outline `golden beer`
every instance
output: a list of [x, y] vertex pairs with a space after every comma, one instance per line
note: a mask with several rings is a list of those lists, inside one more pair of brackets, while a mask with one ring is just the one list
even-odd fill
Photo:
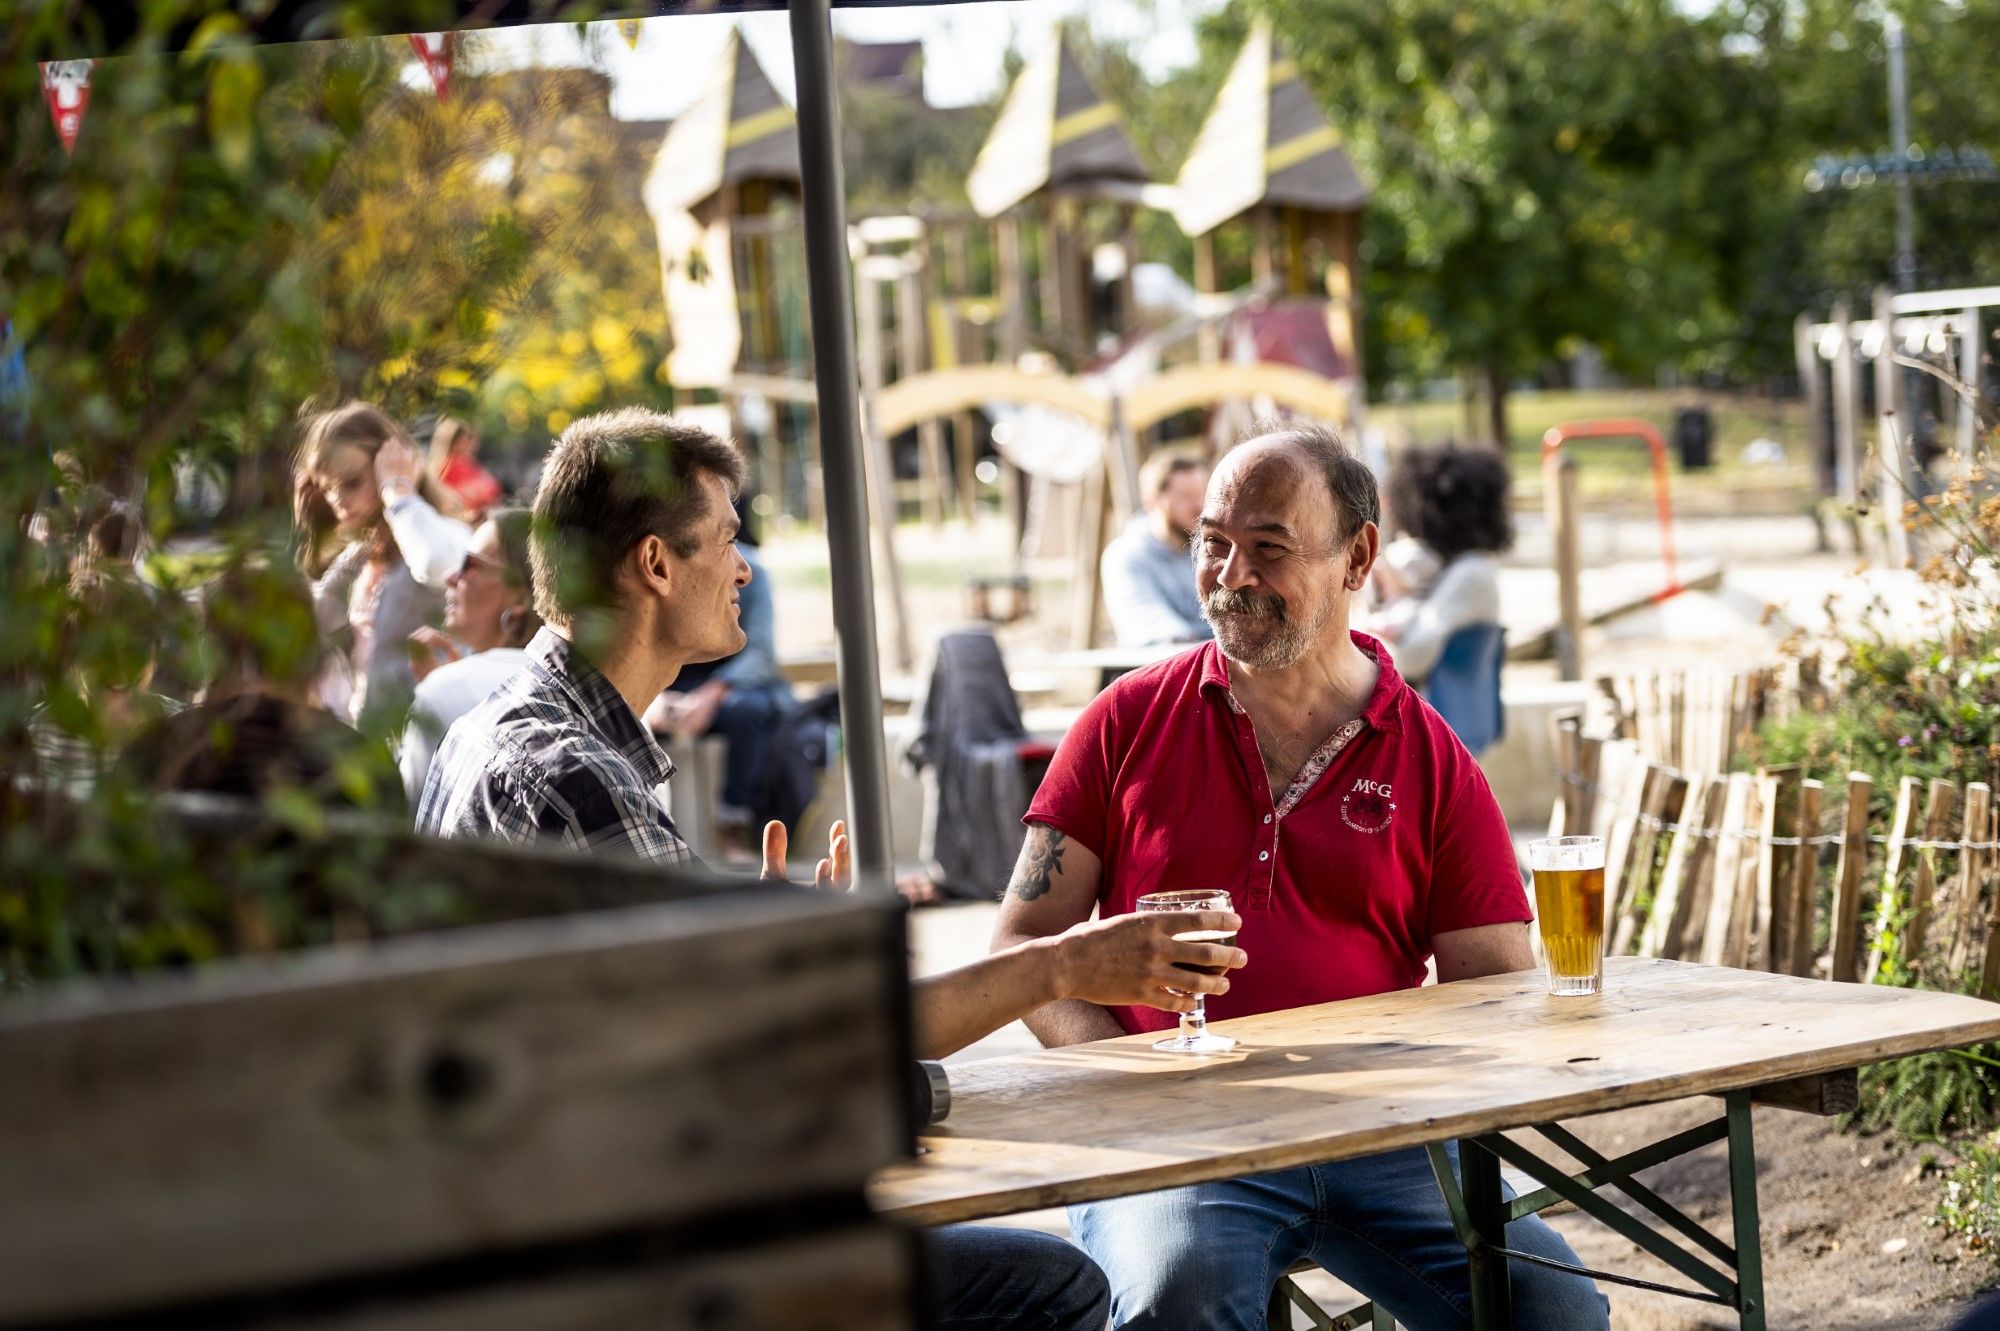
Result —
[[1531, 842], [1530, 859], [1536, 898], [1536, 914], [1547, 970], [1551, 995], [1585, 995], [1598, 993], [1601, 987], [1604, 917], [1604, 862], [1602, 838], [1573, 837]]

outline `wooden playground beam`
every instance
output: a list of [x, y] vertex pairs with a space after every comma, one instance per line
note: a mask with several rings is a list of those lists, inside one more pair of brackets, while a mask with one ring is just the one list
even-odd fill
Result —
[[1352, 389], [1347, 383], [1328, 379], [1296, 366], [1265, 362], [1246, 364], [1220, 362], [1182, 366], [1154, 377], [1136, 388], [1124, 401], [1125, 423], [1135, 436], [1180, 412], [1222, 401], [1263, 397], [1297, 413], [1335, 423], [1345, 423], [1352, 418]]
[[1043, 406], [1077, 416], [1098, 429], [1107, 429], [1111, 422], [1111, 403], [1073, 378], [1034, 374], [1004, 366], [968, 366], [955, 369], [935, 371], [896, 381], [872, 395], [872, 424], [883, 438], [892, 438], [924, 421], [978, 408], [990, 402], [1016, 402]]

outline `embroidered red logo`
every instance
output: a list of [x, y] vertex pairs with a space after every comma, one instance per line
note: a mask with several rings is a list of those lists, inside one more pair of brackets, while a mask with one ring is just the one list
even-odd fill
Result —
[[1342, 797], [1341, 816], [1344, 823], [1353, 830], [1370, 834], [1382, 832], [1392, 821], [1396, 809], [1390, 784], [1363, 778], [1356, 781], [1352, 789]]

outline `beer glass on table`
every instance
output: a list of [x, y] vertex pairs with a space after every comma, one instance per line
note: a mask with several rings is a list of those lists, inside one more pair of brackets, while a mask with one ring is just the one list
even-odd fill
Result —
[[[1232, 1038], [1207, 1032], [1204, 995], [1196, 992], [1194, 1010], [1181, 1016], [1180, 1033], [1156, 1042], [1152, 1047], [1159, 1051], [1196, 1054], [1221, 1052], [1234, 1048], [1237, 1042]], [[1183, 890], [1148, 894], [1137, 898], [1136, 909], [1141, 912], [1229, 911], [1233, 909], [1228, 892], [1221, 890]], [[1221, 930], [1196, 930], [1175, 934], [1176, 941], [1205, 942], [1233, 947], [1236, 935]], [[1219, 975], [1224, 968], [1198, 967], [1184, 964], [1182, 968]]]
[[1595, 995], [1602, 989], [1605, 841], [1596, 836], [1568, 836], [1531, 841], [1528, 849], [1535, 892], [1537, 922], [1543, 944], [1550, 994], [1560, 996]]

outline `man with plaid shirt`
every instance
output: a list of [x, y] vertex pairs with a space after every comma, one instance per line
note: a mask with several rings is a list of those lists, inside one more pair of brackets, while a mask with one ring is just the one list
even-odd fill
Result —
[[624, 851], [657, 863], [690, 865], [696, 860], [667, 813], [665, 787], [675, 767], [638, 717], [686, 664], [725, 657], [744, 645], [736, 598], [751, 572], [736, 550], [732, 496], [743, 481], [743, 462], [731, 443], [657, 413], [632, 408], [576, 421], [553, 448], [538, 492], [531, 549], [536, 607], [546, 625], [529, 644], [527, 668], [452, 727], [432, 765], [416, 817], [418, 830], [441, 836], [488, 836], [511, 842], [554, 841], [572, 849]]

